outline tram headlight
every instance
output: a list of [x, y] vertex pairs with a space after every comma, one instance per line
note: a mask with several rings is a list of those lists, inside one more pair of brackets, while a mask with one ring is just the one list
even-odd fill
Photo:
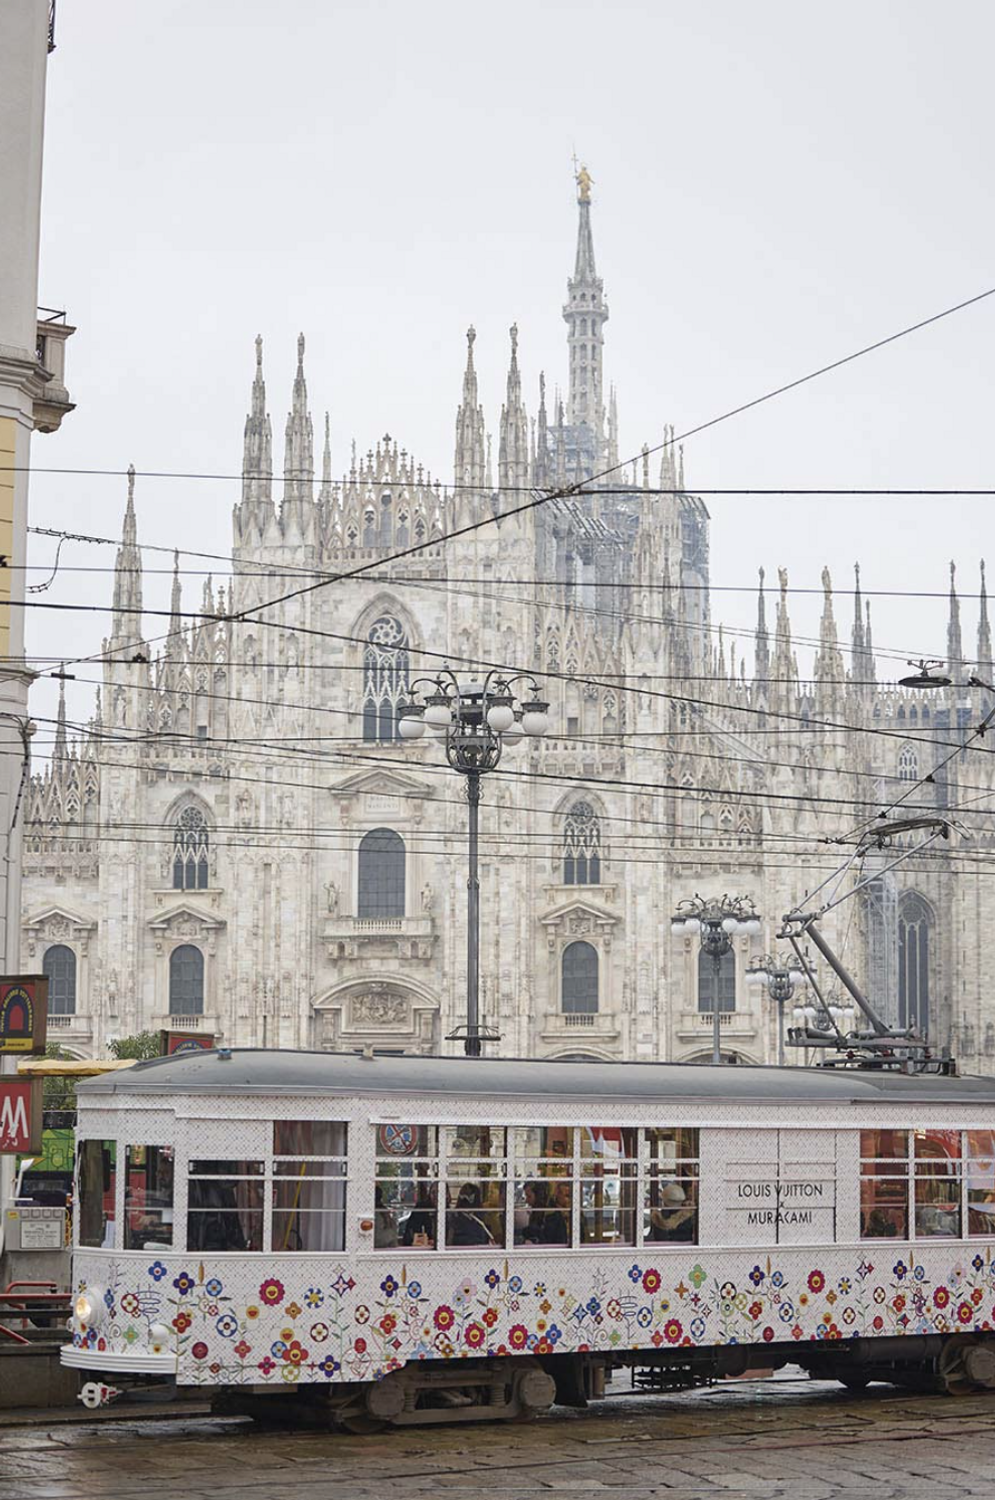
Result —
[[170, 1341], [170, 1330], [166, 1325], [160, 1322], [150, 1324], [149, 1333], [149, 1342], [153, 1353], [158, 1354], [168, 1352]]
[[104, 1322], [107, 1312], [104, 1290], [97, 1286], [91, 1286], [76, 1296], [74, 1304], [75, 1317], [80, 1324], [90, 1328], [97, 1328]]

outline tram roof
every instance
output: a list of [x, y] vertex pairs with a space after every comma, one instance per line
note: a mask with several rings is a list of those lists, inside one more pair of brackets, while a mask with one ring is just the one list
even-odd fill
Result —
[[224, 1049], [186, 1053], [142, 1062], [129, 1069], [80, 1082], [79, 1095], [223, 1094], [460, 1095], [499, 1097], [568, 1097], [655, 1100], [665, 1097], [751, 1103], [799, 1101], [837, 1103], [995, 1103], [995, 1077], [963, 1077], [849, 1069], [650, 1063], [403, 1056], [390, 1057], [288, 1050]]

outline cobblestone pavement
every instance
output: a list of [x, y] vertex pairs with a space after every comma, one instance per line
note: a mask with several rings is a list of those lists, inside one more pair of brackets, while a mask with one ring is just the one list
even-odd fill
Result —
[[995, 1481], [995, 1397], [919, 1396], [878, 1385], [858, 1399], [831, 1384], [781, 1378], [773, 1381], [729, 1384], [679, 1396], [615, 1398], [584, 1414], [557, 1410], [540, 1422], [522, 1425], [469, 1426], [400, 1431], [362, 1438], [189, 1415], [163, 1420], [110, 1418], [58, 1421], [54, 1415], [17, 1425], [11, 1412], [0, 1427], [0, 1500], [281, 1500], [405, 1500], [430, 1496], [487, 1497], [491, 1500], [530, 1500], [537, 1496], [611, 1493], [640, 1500], [646, 1497], [790, 1500], [899, 1500], [990, 1495]]

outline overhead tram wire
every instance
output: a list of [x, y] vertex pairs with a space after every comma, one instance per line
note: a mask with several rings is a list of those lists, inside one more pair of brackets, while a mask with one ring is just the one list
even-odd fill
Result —
[[[746, 412], [973, 305], [995, 294], [994, 287], [962, 301], [761, 395], [647, 449], [622, 463], [615, 464], [593, 476], [587, 483], [592, 485], [651, 454], [673, 446]], [[288, 591], [228, 618], [235, 622], [243, 622], [262, 611], [307, 595], [334, 582], [353, 578], [406, 557], [417, 555], [431, 548], [540, 507], [552, 501], [583, 493], [583, 483], [576, 483], [536, 495], [509, 510], [481, 518], [440, 537], [430, 538], [388, 556], [339, 573], [330, 579], [311, 583], [297, 590]]]

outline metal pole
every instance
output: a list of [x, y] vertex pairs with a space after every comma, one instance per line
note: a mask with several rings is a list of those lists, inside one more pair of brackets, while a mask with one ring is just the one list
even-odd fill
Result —
[[468, 888], [467, 972], [467, 1030], [465, 1042], [465, 1055], [475, 1057], [481, 1056], [481, 1043], [479, 1031], [479, 955], [480, 893], [478, 869], [478, 813], [480, 798], [480, 771], [472, 770], [467, 774], [466, 793], [469, 811]]
[[783, 1067], [785, 1063], [784, 1015], [786, 997], [777, 996], [776, 1000], [778, 1015], [778, 1066]]
[[721, 1065], [720, 992], [722, 954], [718, 952], [713, 952], [713, 971], [714, 975], [713, 998], [713, 1065]]

